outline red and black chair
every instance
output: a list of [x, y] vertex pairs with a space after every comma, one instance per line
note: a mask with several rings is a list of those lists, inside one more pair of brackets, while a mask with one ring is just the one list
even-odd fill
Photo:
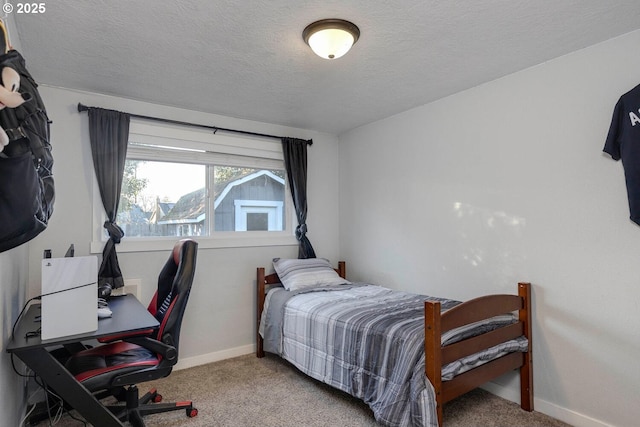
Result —
[[194, 240], [184, 239], [176, 243], [170, 257], [159, 274], [157, 291], [148, 307], [149, 312], [155, 316], [160, 324], [157, 329], [131, 335], [110, 337], [111, 342], [73, 354], [66, 363], [66, 367], [85, 387], [99, 398], [111, 395], [126, 403], [106, 406], [122, 421], [128, 421], [135, 427], [145, 426], [141, 416], [183, 409], [189, 417], [197, 416], [197, 411], [190, 400], [176, 403], [159, 403], [163, 398], [153, 389], [140, 398], [136, 384], [169, 376], [178, 359], [179, 339], [182, 320], [190, 293], [195, 271], [198, 244]]

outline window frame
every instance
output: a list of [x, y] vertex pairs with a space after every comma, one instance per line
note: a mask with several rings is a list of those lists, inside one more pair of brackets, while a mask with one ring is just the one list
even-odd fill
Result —
[[[246, 167], [260, 169], [285, 169], [280, 141], [242, 135], [215, 134], [209, 130], [159, 123], [151, 123], [132, 118], [130, 123], [129, 138], [134, 144], [128, 146], [127, 159], [154, 161], [163, 161], [209, 165]], [[284, 231], [216, 231], [207, 225], [208, 236], [193, 236], [199, 243], [199, 248], [228, 248], [274, 246], [297, 245], [293, 225], [296, 219], [287, 178], [285, 181], [284, 215], [286, 215], [285, 227]], [[129, 238], [125, 236], [117, 247], [118, 252], [145, 252], [171, 249], [176, 241], [177, 236], [133, 237]], [[91, 253], [101, 253], [107, 240], [103, 225], [107, 218], [102, 203], [95, 175], [93, 181], [93, 209]], [[208, 190], [213, 182], [213, 167], [210, 167], [206, 177]], [[176, 151], [168, 146], [179, 147], [192, 151]], [[135, 143], [150, 144], [146, 146], [136, 146]], [[210, 209], [213, 217], [213, 200]]]
[[[279, 201], [250, 200], [236, 199], [234, 201], [235, 209], [235, 224], [236, 232], [242, 232], [246, 231], [248, 221], [247, 218], [247, 214], [252, 213], [262, 213], [267, 214], [267, 221], [268, 227], [281, 228], [283, 221], [283, 213], [284, 203]], [[244, 229], [238, 230], [239, 226]]]

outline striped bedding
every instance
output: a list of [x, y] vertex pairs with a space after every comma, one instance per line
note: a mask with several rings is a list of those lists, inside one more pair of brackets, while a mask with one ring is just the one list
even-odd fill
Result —
[[[437, 426], [434, 391], [424, 373], [424, 303], [425, 299], [441, 301], [443, 311], [457, 305], [457, 301], [396, 291], [375, 285], [353, 284], [349, 285], [316, 287], [290, 292], [280, 288], [272, 289], [267, 295], [259, 331], [264, 340], [264, 350], [280, 355], [306, 374], [365, 401], [371, 408], [377, 421], [387, 426]], [[485, 352], [467, 357], [443, 367], [443, 381], [456, 375], [509, 352], [527, 350], [527, 340], [523, 337], [497, 346]], [[443, 344], [449, 344], [465, 338], [515, 321], [514, 316], [498, 316], [490, 320], [451, 331], [442, 337]]]

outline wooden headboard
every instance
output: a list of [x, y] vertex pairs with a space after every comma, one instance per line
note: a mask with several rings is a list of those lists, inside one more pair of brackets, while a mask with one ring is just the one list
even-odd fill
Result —
[[[257, 291], [257, 316], [256, 320], [257, 328], [256, 332], [257, 338], [257, 348], [256, 353], [257, 357], [264, 357], [263, 344], [263, 340], [259, 333], [259, 327], [265, 300], [266, 293], [270, 287], [281, 286], [281, 280], [275, 272], [266, 276], [264, 267], [257, 267], [257, 273], [256, 287]], [[346, 265], [345, 261], [339, 261], [337, 269], [335, 269], [339, 276], [346, 279]]]

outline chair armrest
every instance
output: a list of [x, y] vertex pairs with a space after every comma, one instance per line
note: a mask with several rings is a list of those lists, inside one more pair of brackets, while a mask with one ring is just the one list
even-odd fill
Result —
[[129, 338], [148, 336], [152, 335], [155, 332], [154, 329], [146, 329], [148, 330], [143, 330], [135, 332], [129, 332], [122, 334], [111, 335], [103, 337], [97, 339], [98, 342], [103, 343], [110, 343], [116, 341], [125, 340]]
[[171, 365], [175, 365], [178, 360], [178, 353], [175, 347], [149, 337], [128, 337], [123, 339], [123, 341], [132, 343], [138, 345], [158, 354]]

